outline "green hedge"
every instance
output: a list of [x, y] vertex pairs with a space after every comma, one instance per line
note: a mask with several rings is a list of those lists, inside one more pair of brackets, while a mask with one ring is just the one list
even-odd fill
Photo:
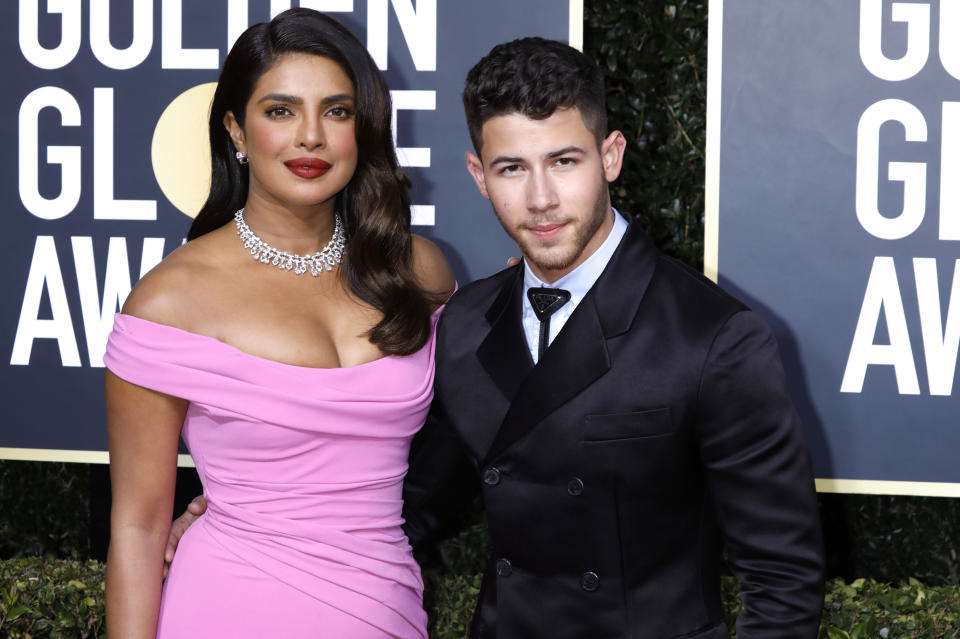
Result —
[[[103, 565], [95, 561], [25, 558], [0, 562], [0, 635], [11, 639], [74, 638], [96, 638], [104, 635], [103, 588]], [[915, 580], [895, 586], [861, 579], [849, 584], [836, 580], [829, 582], [820, 639], [912, 638], [921, 639], [960, 639], [960, 586], [928, 587]], [[430, 615], [430, 637], [434, 639], [462, 639], [479, 591], [480, 574], [460, 575], [430, 571], [425, 573], [427, 610]], [[724, 602], [729, 624], [739, 611], [736, 579], [724, 578]]]
[[0, 636], [12, 639], [67, 638], [96, 638], [104, 635], [104, 565], [96, 561], [61, 560], [33, 557], [0, 562]]
[[680, 0], [667, 1], [587, 0], [584, 7], [584, 51], [599, 62], [604, 70], [611, 129], [619, 129], [629, 141], [621, 175], [611, 188], [614, 205], [638, 219], [658, 247], [698, 268], [702, 267], [706, 114], [707, 2]]
[[39, 555], [86, 558], [89, 553], [88, 521], [89, 517], [89, 472], [87, 464], [75, 464], [11, 461], [0, 460], [0, 558]]

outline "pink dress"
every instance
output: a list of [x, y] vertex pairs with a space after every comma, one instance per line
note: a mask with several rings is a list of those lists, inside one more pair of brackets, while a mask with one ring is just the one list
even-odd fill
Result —
[[209, 510], [184, 534], [164, 587], [157, 636], [164, 639], [190, 637], [219, 638], [426, 638], [426, 615], [422, 606], [422, 579], [401, 526], [401, 497], [410, 441], [425, 420], [433, 389], [435, 332], [424, 347], [410, 356], [389, 356], [355, 367], [327, 369], [294, 366], [256, 357], [215, 339], [118, 313], [104, 359], [108, 369], [129, 382], [190, 401], [182, 432], [203, 483]]

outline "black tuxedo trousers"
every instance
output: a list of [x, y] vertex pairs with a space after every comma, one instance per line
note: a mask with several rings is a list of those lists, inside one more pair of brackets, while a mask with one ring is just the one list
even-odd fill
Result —
[[532, 364], [521, 326], [522, 264], [465, 287], [448, 302], [438, 329], [435, 399], [430, 419], [414, 443], [405, 496], [408, 531], [414, 543], [442, 528], [453, 503], [470, 501], [471, 481], [480, 484], [495, 552], [485, 575], [471, 634], [475, 639], [602, 639], [727, 638], [718, 588], [724, 550], [743, 586], [744, 611], [737, 621], [737, 638], [816, 638], [823, 600], [822, 542], [810, 464], [801, 427], [786, 390], [776, 344], [767, 326], [751, 311], [696, 272], [659, 253], [633, 223], [603, 273], [536, 366]]

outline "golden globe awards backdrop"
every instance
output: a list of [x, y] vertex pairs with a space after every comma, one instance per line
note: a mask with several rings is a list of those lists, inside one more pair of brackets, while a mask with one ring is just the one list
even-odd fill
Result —
[[432, 238], [444, 249], [461, 284], [499, 270], [515, 251], [464, 169], [464, 152], [470, 148], [459, 96], [467, 70], [496, 43], [529, 34], [582, 44], [582, 0], [483, 0], [105, 0], [10, 0], [0, 3], [0, 55], [5, 67], [0, 124], [0, 193], [3, 197], [3, 232], [0, 236], [3, 305], [0, 314], [0, 341], [6, 361], [1, 370], [5, 413], [0, 424], [0, 458], [103, 462], [107, 460], [102, 388], [104, 348], [114, 315], [137, 279], [181, 243], [191, 220], [205, 198], [209, 177], [206, 122], [217, 71], [232, 43], [244, 29], [295, 5], [329, 12], [365, 42], [392, 89], [395, 134], [400, 160], [412, 181], [414, 231]]
[[710, 1], [710, 63], [706, 271], [768, 319], [777, 334], [794, 397], [806, 426], [820, 491], [960, 495], [960, 393], [957, 372], [960, 319], [960, 0], [813, 0], [799, 4], [761, 0]]

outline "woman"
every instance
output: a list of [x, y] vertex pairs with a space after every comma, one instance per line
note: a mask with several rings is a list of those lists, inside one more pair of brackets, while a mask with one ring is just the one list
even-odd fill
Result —
[[[314, 11], [296, 8], [245, 31], [226, 58], [211, 109], [210, 131], [213, 171], [210, 196], [189, 231], [189, 241], [140, 281], [117, 316], [107, 349], [106, 399], [113, 488], [112, 533], [107, 570], [107, 623], [111, 637], [426, 637], [420, 574], [401, 529], [401, 487], [410, 439], [423, 422], [432, 393], [432, 356], [436, 306], [454, 287], [451, 271], [435, 246], [410, 234], [407, 183], [397, 164], [391, 137], [389, 92], [363, 45], [338, 23]], [[182, 432], [203, 481], [209, 511], [183, 538], [161, 595], [163, 552], [171, 519], [178, 439]]]

